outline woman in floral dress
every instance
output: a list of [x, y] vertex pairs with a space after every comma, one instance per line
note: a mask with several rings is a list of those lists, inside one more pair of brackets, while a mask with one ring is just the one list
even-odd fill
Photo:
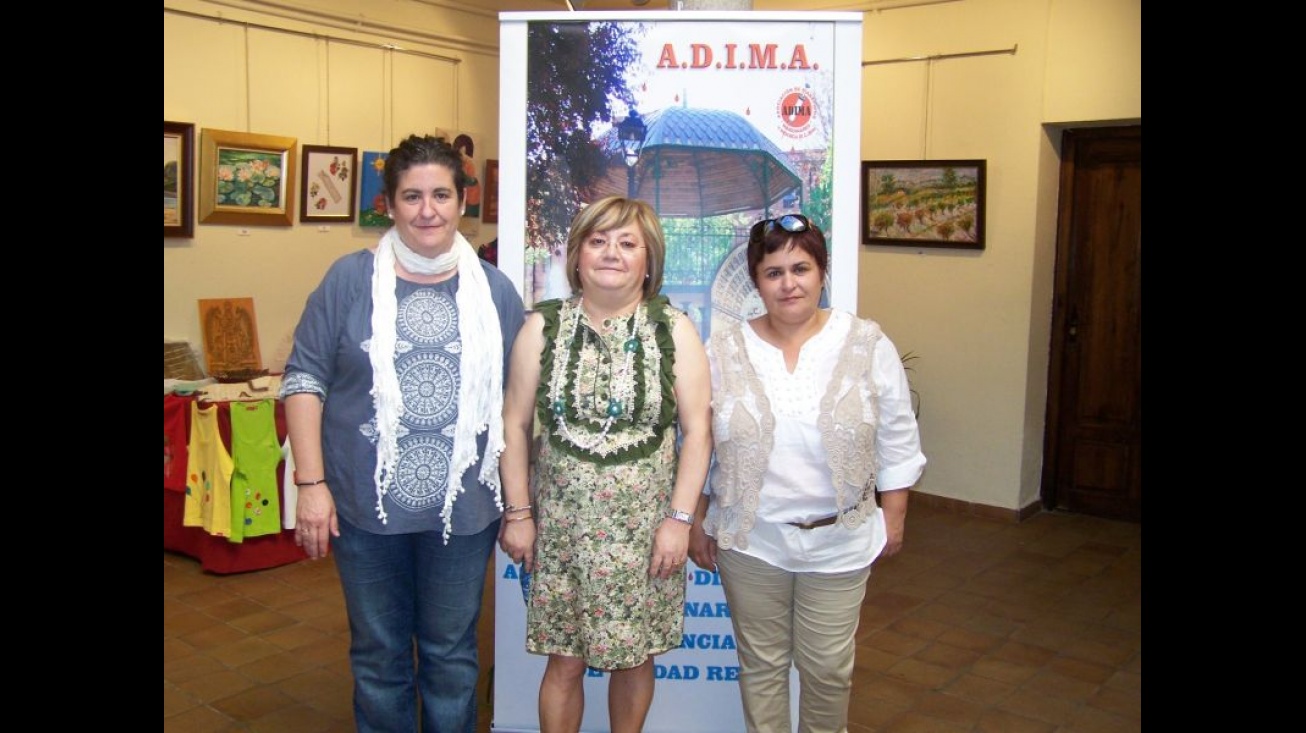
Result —
[[[608, 704], [612, 733], [641, 731], [655, 692], [653, 657], [681, 645], [689, 530], [710, 461], [710, 375], [702, 341], [691, 321], [660, 295], [666, 241], [654, 210], [643, 201], [612, 197], [591, 204], [574, 218], [567, 243], [567, 274], [573, 295], [539, 303], [522, 328], [513, 348], [504, 410], [505, 446], [500, 465], [507, 510], [499, 544], [532, 575], [527, 614], [527, 651], [549, 656], [539, 693], [541, 732], [579, 731], [584, 711], [584, 674], [587, 666], [609, 671]], [[532, 476], [529, 458], [537, 415], [542, 438]]]

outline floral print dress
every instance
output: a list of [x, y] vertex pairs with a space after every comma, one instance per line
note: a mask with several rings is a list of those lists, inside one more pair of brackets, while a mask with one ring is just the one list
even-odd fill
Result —
[[686, 577], [683, 568], [665, 580], [648, 576], [653, 538], [669, 504], [677, 463], [673, 378], [674, 344], [671, 335], [674, 318], [684, 317], [662, 295], [640, 306], [644, 315], [606, 321], [601, 335], [581, 315], [578, 297], [536, 304], [545, 319], [545, 348], [536, 408], [543, 437], [532, 480], [532, 497], [537, 525], [537, 568], [532, 578], [527, 613], [527, 651], [576, 657], [597, 669], [625, 669], [641, 665], [648, 657], [681, 646]]

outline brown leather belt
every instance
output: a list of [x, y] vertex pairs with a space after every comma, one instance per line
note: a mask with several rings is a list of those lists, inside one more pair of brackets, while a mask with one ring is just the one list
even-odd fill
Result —
[[838, 521], [840, 514], [836, 514], [831, 516], [815, 520], [811, 522], [790, 522], [786, 524], [803, 529], [812, 529], [832, 525]]

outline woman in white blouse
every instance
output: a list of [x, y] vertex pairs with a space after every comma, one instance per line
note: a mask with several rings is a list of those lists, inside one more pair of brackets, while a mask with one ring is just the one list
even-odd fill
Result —
[[792, 663], [800, 673], [799, 731], [845, 731], [859, 613], [873, 560], [895, 554], [902, 547], [909, 489], [919, 478], [925, 465], [905, 372], [896, 348], [876, 323], [836, 309], [819, 307], [829, 259], [824, 234], [800, 214], [760, 221], [751, 228], [747, 254], [749, 272], [767, 310], [764, 315], [714, 331], [707, 348], [711, 366], [715, 461], [691, 531], [691, 558], [702, 568], [719, 571], [738, 646], [741, 694], [747, 731], [790, 732], [789, 670]]

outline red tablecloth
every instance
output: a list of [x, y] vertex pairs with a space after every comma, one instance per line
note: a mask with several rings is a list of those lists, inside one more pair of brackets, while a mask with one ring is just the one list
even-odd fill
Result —
[[[278, 534], [247, 538], [238, 544], [221, 537], [214, 537], [198, 527], [184, 527], [183, 521], [185, 493], [163, 488], [164, 551], [178, 552], [199, 559], [204, 570], [220, 574], [238, 573], [275, 567], [307, 559], [307, 555], [295, 544], [293, 530], [284, 530]], [[231, 450], [229, 403], [219, 401], [219, 427], [225, 445]], [[278, 441], [284, 442], [286, 432], [283, 406], [278, 400], [275, 411]], [[281, 466], [277, 471], [279, 498], [284, 490]]]

